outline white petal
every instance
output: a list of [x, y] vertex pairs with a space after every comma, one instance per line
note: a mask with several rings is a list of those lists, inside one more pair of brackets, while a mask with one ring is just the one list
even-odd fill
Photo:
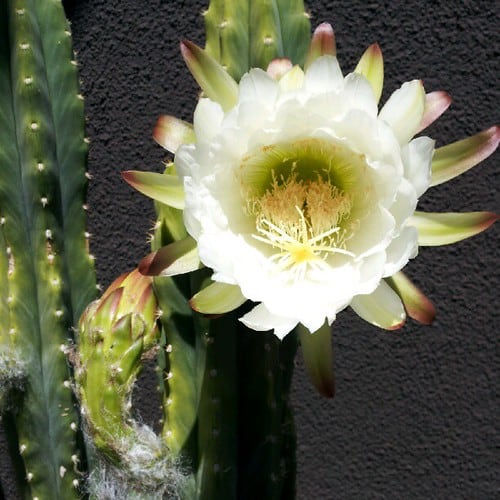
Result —
[[378, 206], [374, 206], [373, 208], [360, 223], [359, 227], [354, 233], [353, 237], [346, 242], [347, 249], [355, 254], [356, 258], [364, 258], [385, 249], [392, 239], [393, 232], [395, 225], [393, 216], [385, 208]]
[[383, 271], [386, 260], [386, 251], [380, 251], [363, 259], [360, 263], [359, 274], [360, 274], [359, 283], [356, 289], [357, 294], [368, 294], [374, 292], [383, 276]]
[[311, 332], [315, 332], [320, 329], [325, 322], [326, 318], [326, 315], [315, 315], [311, 314], [302, 318], [300, 322]]
[[401, 179], [400, 185], [394, 201], [389, 210], [395, 221], [395, 235], [399, 234], [399, 232], [404, 223], [413, 215], [417, 204], [417, 197], [412, 184], [405, 179]]
[[431, 165], [434, 152], [434, 147], [435, 141], [427, 137], [418, 137], [402, 148], [401, 153], [404, 165], [405, 176], [414, 186], [417, 196], [420, 197], [428, 188], [430, 184], [431, 174]]
[[326, 55], [317, 59], [310, 65], [305, 74], [305, 90], [314, 94], [321, 94], [333, 91], [338, 92], [343, 88], [344, 82], [343, 76], [338, 62], [335, 56]]
[[344, 90], [341, 94], [342, 98], [347, 101], [347, 106], [352, 109], [361, 109], [373, 117], [376, 117], [378, 112], [378, 107], [374, 97], [373, 91], [371, 85], [365, 77], [357, 73], [350, 73], [345, 79], [345, 85]]
[[304, 73], [302, 69], [298, 66], [293, 66], [291, 70], [287, 72], [280, 78], [279, 82], [279, 86], [282, 92], [286, 93], [295, 91], [301, 89], [304, 85]]
[[268, 310], [262, 303], [256, 306], [249, 312], [239, 319], [249, 328], [258, 331], [263, 331], [274, 330], [274, 333], [279, 339], [283, 339], [297, 324], [299, 322], [293, 319], [280, 317], [272, 314]]
[[219, 131], [224, 117], [224, 113], [221, 106], [217, 103], [207, 98], [203, 98], [199, 100], [194, 113], [193, 124], [197, 142], [210, 142]]
[[201, 226], [200, 219], [201, 211], [198, 205], [193, 202], [193, 193], [197, 194], [195, 200], [199, 200], [199, 192], [197, 184], [193, 183], [193, 179], [190, 177], [184, 177], [184, 188], [185, 196], [187, 197], [185, 207], [183, 214], [184, 223], [187, 231], [196, 240], [201, 232]]
[[413, 227], [405, 227], [398, 237], [394, 239], [386, 250], [386, 263], [384, 267], [383, 274], [384, 277], [391, 276], [402, 269], [407, 264], [409, 260], [415, 258], [418, 252], [418, 235], [416, 229]]
[[401, 88], [395, 91], [380, 111], [379, 118], [389, 124], [398, 140], [400, 145], [407, 143], [414, 135], [418, 129], [422, 120], [425, 106], [425, 92], [421, 81], [417, 80], [404, 83]]
[[239, 103], [249, 101], [259, 103], [259, 106], [271, 107], [274, 103], [278, 94], [278, 83], [264, 71], [258, 68], [255, 68], [243, 76], [240, 82], [239, 99]]
[[405, 310], [402, 302], [400, 298], [385, 281], [381, 281], [378, 287], [372, 294], [366, 295], [359, 295], [354, 298], [351, 303], [351, 307], [360, 317], [374, 325], [382, 328], [391, 330], [401, 327], [405, 320], [406, 316]]
[[335, 131], [338, 138], [344, 139], [352, 150], [365, 155], [368, 160], [383, 162], [387, 164], [402, 168], [400, 157], [400, 146], [391, 128], [385, 123], [372, 117], [367, 113], [361, 110], [356, 109], [348, 111], [340, 122], [331, 125]]

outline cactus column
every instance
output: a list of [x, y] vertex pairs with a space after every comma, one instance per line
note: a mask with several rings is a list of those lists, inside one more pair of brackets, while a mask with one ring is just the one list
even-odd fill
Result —
[[80, 476], [78, 470], [81, 455], [77, 447], [78, 414], [74, 406], [65, 352], [71, 331], [86, 304], [95, 296], [95, 279], [92, 260], [87, 251], [88, 237], [85, 231], [84, 199], [86, 186], [85, 167], [87, 148], [84, 139], [83, 103], [78, 88], [77, 68], [72, 56], [71, 37], [60, 0], [1, 0], [0, 5], [0, 127], [2, 134], [0, 146], [0, 228], [2, 235], [0, 247], [1, 315], [9, 318], [1, 324], [0, 341], [5, 342], [6, 336], [25, 369], [25, 390], [20, 405], [14, 413], [20, 453], [23, 459], [26, 494], [36, 498], [77, 498]]

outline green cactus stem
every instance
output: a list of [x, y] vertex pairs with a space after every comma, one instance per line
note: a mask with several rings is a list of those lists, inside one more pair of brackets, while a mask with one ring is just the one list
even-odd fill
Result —
[[266, 69], [270, 61], [276, 58], [288, 58], [295, 64], [303, 65], [310, 39], [310, 22], [302, 0], [236, 0], [229, 2], [225, 0], [211, 0], [209, 8], [205, 11], [206, 45], [207, 52], [220, 62], [237, 82], [251, 67], [259, 67]]
[[2, 283], [0, 310], [2, 317], [0, 340], [5, 347], [7, 335], [11, 346], [25, 369], [25, 391], [20, 405], [14, 413], [15, 431], [19, 439], [18, 447], [24, 463], [25, 494], [34, 498], [78, 498], [81, 475], [78, 466], [83, 457], [77, 446], [78, 414], [75, 409], [65, 352], [71, 331], [86, 304], [96, 295], [93, 259], [88, 254], [88, 236], [85, 230], [84, 202], [86, 183], [85, 169], [87, 149], [84, 133], [83, 101], [79, 93], [77, 70], [73, 57], [69, 27], [60, 0], [1, 0], [0, 6], [0, 211], [2, 242], [0, 246], [0, 279]]
[[250, 499], [258, 497], [274, 499], [283, 498], [294, 498], [295, 478], [295, 433], [292, 413], [289, 400], [289, 395], [297, 344], [296, 336], [290, 333], [282, 342], [271, 333], [253, 332], [241, 325], [238, 332], [239, 402], [239, 465], [240, 475], [237, 498]]
[[10, 313], [8, 301], [9, 293], [9, 275], [10, 249], [7, 247], [0, 220], [0, 288], [3, 292], [0, 296], [0, 401], [0, 415], [12, 406], [11, 397], [14, 390], [20, 391], [24, 387], [25, 375], [25, 369], [20, 357], [15, 348], [11, 333], [10, 320]]

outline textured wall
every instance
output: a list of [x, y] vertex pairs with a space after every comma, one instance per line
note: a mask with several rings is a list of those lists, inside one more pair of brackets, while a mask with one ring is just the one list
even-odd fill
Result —
[[[438, 318], [432, 327], [421, 327], [411, 322], [399, 333], [388, 333], [369, 326], [348, 311], [341, 314], [333, 329], [338, 394], [333, 401], [321, 399], [310, 386], [299, 360], [293, 388], [298, 434], [299, 499], [493, 499], [499, 491], [498, 472], [498, 395], [495, 391], [499, 374], [498, 341], [498, 267], [499, 229], [494, 230], [452, 247], [423, 249], [407, 271], [438, 305]], [[157, 115], [167, 113], [191, 120], [197, 89], [179, 56], [178, 43], [183, 36], [203, 45], [203, 25], [200, 14], [207, 2], [191, 0], [83, 0], [66, 3], [80, 65], [91, 143], [90, 168], [93, 178], [89, 193], [92, 251], [96, 255], [99, 280], [104, 287], [119, 273], [134, 266], [147, 249], [147, 235], [154, 217], [151, 203], [121, 182], [119, 172], [128, 168], [160, 171], [165, 152], [150, 139]], [[427, 90], [446, 89], [455, 100], [450, 110], [429, 131], [439, 145], [470, 135], [498, 122], [499, 22], [494, 0], [471, 1], [413, 0], [402, 2], [347, 0], [327, 1], [311, 0], [307, 3], [314, 25], [326, 20], [335, 27], [340, 63], [346, 73], [352, 70], [366, 46], [378, 40], [386, 59], [386, 97], [405, 80], [422, 78]], [[433, 189], [420, 200], [424, 208], [437, 211], [489, 209], [499, 211], [498, 172], [492, 159], [477, 169], [448, 184]]]

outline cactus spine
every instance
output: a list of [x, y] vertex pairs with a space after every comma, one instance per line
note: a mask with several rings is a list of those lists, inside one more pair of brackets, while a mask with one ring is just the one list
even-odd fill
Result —
[[65, 352], [71, 330], [85, 306], [95, 295], [95, 279], [92, 259], [88, 254], [85, 228], [84, 201], [86, 184], [85, 169], [87, 146], [84, 140], [83, 102], [79, 94], [76, 64], [73, 60], [70, 33], [60, 0], [1, 0], [0, 6], [0, 126], [2, 133], [0, 148], [0, 280], [2, 284], [0, 339], [3, 348], [8, 341], [25, 370], [25, 389], [20, 406], [13, 414], [23, 462], [26, 494], [40, 498], [78, 498], [79, 473], [78, 464], [82, 458], [77, 446], [78, 415], [74, 407]]

